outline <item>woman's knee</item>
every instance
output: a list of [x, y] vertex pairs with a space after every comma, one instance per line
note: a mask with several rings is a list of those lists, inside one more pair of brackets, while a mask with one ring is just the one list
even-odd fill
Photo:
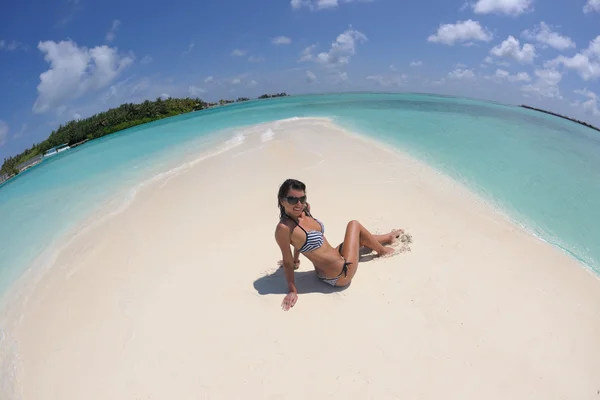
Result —
[[356, 220], [352, 220], [348, 223], [347, 228], [349, 229], [353, 228], [355, 229], [360, 228], [360, 223]]

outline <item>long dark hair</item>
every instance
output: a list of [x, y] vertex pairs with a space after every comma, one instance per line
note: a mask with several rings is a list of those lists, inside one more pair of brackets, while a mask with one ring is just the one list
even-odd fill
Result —
[[302, 182], [298, 180], [294, 179], [286, 179], [280, 187], [278, 192], [277, 201], [278, 207], [280, 211], [280, 218], [282, 219], [285, 214], [285, 210], [281, 204], [281, 200], [285, 198], [290, 189], [299, 190], [306, 192], [306, 185]]

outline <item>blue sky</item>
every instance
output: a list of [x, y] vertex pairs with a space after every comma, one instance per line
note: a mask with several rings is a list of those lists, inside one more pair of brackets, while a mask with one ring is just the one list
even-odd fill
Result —
[[137, 102], [162, 96], [197, 96], [209, 101], [283, 91], [294, 94], [353, 90], [414, 91], [467, 96], [516, 104], [525, 103], [554, 110], [600, 126], [600, 0], [424, 0], [412, 2], [396, 0], [224, 0], [211, 2], [183, 1], [114, 1], [64, 0], [52, 1], [27, 0], [2, 4], [0, 19], [0, 160], [46, 138], [58, 125], [74, 118], [84, 117], [125, 102]]

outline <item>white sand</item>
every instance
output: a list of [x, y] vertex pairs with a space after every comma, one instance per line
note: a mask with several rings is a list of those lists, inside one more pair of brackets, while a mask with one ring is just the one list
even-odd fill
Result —
[[[129, 209], [77, 238], [61, 255], [22, 308], [22, 319], [9, 334], [17, 341], [20, 357], [19, 390], [23, 400], [120, 399], [433, 399], [600, 399], [600, 281], [571, 259], [497, 215], [463, 189], [410, 158], [346, 133], [321, 118], [259, 126], [258, 132], [274, 131], [273, 139], [262, 142], [260, 133], [249, 136], [244, 144], [201, 163], [175, 178], [154, 184], [139, 194]], [[412, 251], [389, 258], [361, 263], [351, 287], [339, 292], [318, 281], [305, 257], [295, 278], [300, 294], [296, 306], [287, 313], [279, 308], [287, 287], [281, 270], [276, 270], [280, 254], [273, 235], [278, 218], [276, 195], [279, 185], [289, 176], [305, 182], [313, 214], [324, 222], [327, 239], [335, 246], [342, 240], [347, 221], [357, 219], [373, 231], [386, 232], [393, 228], [405, 228], [413, 237]]]

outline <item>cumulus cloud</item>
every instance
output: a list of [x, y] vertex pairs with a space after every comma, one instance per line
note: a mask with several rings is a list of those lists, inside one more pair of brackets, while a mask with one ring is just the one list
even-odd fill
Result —
[[501, 14], [513, 16], [517, 16], [527, 12], [532, 11], [533, 0], [478, 0], [473, 6], [474, 12], [480, 14]]
[[314, 83], [317, 79], [316, 75], [313, 72], [309, 70], [307, 71], [306, 72], [306, 79], [308, 83]]
[[28, 46], [22, 43], [15, 40], [8, 42], [4, 40], [0, 40], [0, 50], [13, 51], [14, 51], [18, 49], [28, 50]]
[[511, 58], [522, 64], [531, 64], [536, 56], [536, 50], [534, 46], [530, 44], [524, 44], [521, 48], [519, 40], [515, 38], [511, 35], [499, 45], [496, 46], [490, 50], [490, 54], [491, 54], [497, 57]]
[[248, 59], [249, 62], [263, 62], [265, 59], [262, 57], [253, 56], [249, 56]]
[[497, 69], [494, 75], [490, 76], [486, 76], [486, 78], [495, 82], [499, 83], [507, 81], [510, 82], [528, 82], [532, 80], [528, 73], [524, 72], [517, 73], [512, 76], [507, 70]]
[[565, 50], [571, 48], [575, 48], [576, 46], [574, 42], [570, 37], [561, 35], [558, 33], [553, 31], [551, 26], [542, 21], [539, 26], [535, 26], [532, 30], [524, 30], [522, 36], [529, 40], [535, 40], [543, 47], [549, 46], [558, 50]]
[[338, 73], [334, 75], [334, 83], [340, 83], [348, 81], [348, 76], [347, 72], [338, 71]]
[[188, 88], [188, 93], [192, 96], [197, 97], [204, 93], [206, 93], [206, 90], [203, 88], [198, 86], [192, 85], [191, 84]]
[[9, 131], [9, 127], [8, 126], [4, 121], [0, 120], [0, 147], [4, 145], [6, 142], [8, 135]]
[[312, 11], [316, 11], [328, 9], [332, 9], [337, 8], [340, 4], [344, 3], [359, 2], [370, 2], [375, 0], [291, 0], [290, 3], [293, 9], [297, 10], [303, 8], [307, 8]]
[[283, 36], [279, 36], [272, 39], [272, 43], [276, 45], [286, 45], [291, 43], [291, 39], [289, 37]]
[[600, 35], [590, 42], [588, 48], [578, 53], [571, 57], [568, 57], [561, 55], [552, 60], [545, 62], [544, 66], [548, 68], [555, 68], [561, 65], [568, 69], [576, 71], [584, 81], [594, 80], [600, 77]]
[[389, 76], [377, 75], [367, 76], [366, 80], [371, 80], [377, 82], [380, 86], [385, 87], [390, 87], [395, 86], [397, 87], [402, 86], [408, 82], [408, 76], [404, 74], [400, 75]]
[[120, 20], [114, 20], [112, 23], [111, 27], [108, 32], [107, 32], [105, 37], [106, 41], [113, 41], [116, 37], [117, 32], [119, 27], [121, 23]]
[[356, 52], [356, 48], [358, 44], [368, 41], [367, 37], [363, 33], [351, 28], [340, 34], [332, 44], [330, 50], [327, 52], [322, 52], [315, 55], [312, 53], [316, 46], [314, 45], [307, 47], [302, 53], [299, 61], [313, 61], [321, 65], [328, 67], [338, 67], [349, 64], [351, 58]]
[[69, 101], [107, 86], [118, 77], [123, 70], [133, 63], [133, 56], [119, 55], [116, 48], [112, 48], [105, 45], [92, 48], [79, 47], [75, 42], [70, 40], [58, 42], [50, 41], [40, 42], [37, 47], [44, 55], [44, 60], [50, 64], [50, 68], [40, 75], [40, 82], [37, 87], [38, 95], [33, 107], [34, 113], [44, 113]]
[[144, 56], [140, 61], [141, 64], [148, 64], [152, 62], [153, 60], [153, 58], [152, 57], [147, 55], [148, 56]]
[[192, 40], [188, 46], [188, 47], [182, 54], [182, 55], [186, 55], [192, 52], [195, 46], [195, 44]]
[[588, 0], [587, 4], [585, 5], [583, 9], [584, 13], [598, 12], [600, 13], [600, 0]]
[[207, 83], [213, 82], [214, 81], [214, 77], [212, 76], [207, 76], [209, 77], [205, 78], [204, 82]]
[[488, 42], [492, 39], [492, 35], [488, 30], [484, 28], [476, 21], [470, 19], [465, 21], [458, 21], [454, 24], [441, 24], [435, 34], [428, 37], [429, 42], [445, 44], [452, 46], [458, 42], [483, 41]]
[[412, 67], [418, 67], [423, 65], [422, 61], [412, 61], [409, 65]]
[[534, 95], [541, 98], [551, 98], [562, 99], [558, 85], [562, 79], [562, 74], [558, 71], [554, 69], [536, 69], [534, 72], [537, 78], [534, 83], [523, 86], [521, 89], [525, 94]]
[[455, 80], [471, 80], [475, 78], [475, 74], [472, 69], [462, 69], [458, 68], [448, 73], [448, 78]]
[[231, 56], [235, 56], [239, 57], [244, 56], [247, 52], [246, 50], [236, 49], [235, 49], [231, 52]]
[[582, 106], [585, 112], [589, 113], [593, 115], [600, 115], [600, 110], [598, 104], [598, 97], [596, 93], [592, 92], [587, 89], [582, 89], [580, 90], [575, 90], [574, 92], [588, 98], [589, 99], [581, 104], [578, 100], [575, 104]]

